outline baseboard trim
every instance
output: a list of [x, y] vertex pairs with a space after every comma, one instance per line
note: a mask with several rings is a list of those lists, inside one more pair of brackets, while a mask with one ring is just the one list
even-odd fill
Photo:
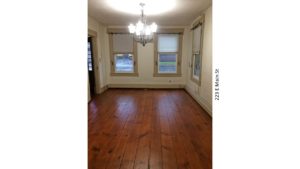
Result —
[[146, 88], [161, 89], [159, 88], [165, 89], [170, 88], [175, 89], [180, 88], [184, 88], [185, 85], [181, 84], [107, 84], [108, 88]]
[[108, 89], [108, 85], [103, 86], [105, 87], [100, 88], [100, 93], [98, 94], [101, 94], [102, 93]]
[[201, 98], [196, 97], [193, 93], [191, 89], [187, 86], [184, 87], [184, 88], [187, 93], [203, 108], [212, 118], [212, 105], [210, 105], [207, 101], [200, 97]]

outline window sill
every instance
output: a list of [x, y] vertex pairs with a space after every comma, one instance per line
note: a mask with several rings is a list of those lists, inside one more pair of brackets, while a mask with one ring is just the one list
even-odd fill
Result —
[[139, 76], [139, 74], [137, 73], [112, 73], [109, 75], [114, 76]]
[[181, 77], [182, 75], [181, 74], [177, 74], [165, 73], [158, 73], [160, 74], [157, 73], [152, 75], [154, 76], [152, 77]]

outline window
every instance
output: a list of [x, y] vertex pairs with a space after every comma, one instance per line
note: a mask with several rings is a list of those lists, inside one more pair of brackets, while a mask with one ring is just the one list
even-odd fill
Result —
[[136, 54], [136, 42], [134, 42], [132, 35], [131, 35], [127, 33], [117, 33], [113, 32], [115, 33], [110, 33], [110, 39], [109, 37], [110, 42], [111, 62], [111, 75], [116, 76], [137, 76], [137, 68], [136, 63], [137, 59]]
[[182, 34], [178, 33], [158, 33], [155, 40], [155, 57], [154, 62], [155, 60], [155, 69], [154, 76], [181, 76], [181, 68], [180, 64], [181, 60], [181, 50]]
[[193, 57], [193, 66], [194, 64], [193, 69], [193, 78], [197, 80], [199, 80], [200, 76], [200, 55], [198, 54], [194, 54]]
[[134, 72], [133, 55], [131, 54], [116, 54], [114, 55], [115, 67], [115, 72], [120, 73], [124, 72], [128, 73], [132, 73]]
[[91, 71], [93, 70], [92, 61], [92, 48], [91, 50], [92, 46], [91, 48], [91, 43], [92, 42], [88, 41], [88, 70]]
[[201, 76], [201, 67], [202, 49], [202, 43], [203, 21], [198, 21], [193, 27], [193, 33], [192, 50], [192, 63], [191, 78], [193, 81], [199, 84], [200, 84]]

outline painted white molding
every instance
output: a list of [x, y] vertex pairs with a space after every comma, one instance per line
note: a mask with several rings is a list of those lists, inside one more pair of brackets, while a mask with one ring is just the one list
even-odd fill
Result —
[[102, 93], [108, 89], [108, 86], [106, 84], [104, 87], [100, 88], [100, 92], [96, 94], [101, 94]]
[[185, 85], [183, 84], [107, 84], [108, 88], [184, 88]]
[[208, 114], [212, 117], [212, 105], [207, 102], [204, 98], [200, 96], [201, 97], [197, 97], [196, 95], [190, 87], [186, 85], [184, 89], [188, 92], [187, 93], [191, 95], [194, 99], [195, 100], [198, 102], [198, 105], [199, 103], [201, 107], [206, 110]]

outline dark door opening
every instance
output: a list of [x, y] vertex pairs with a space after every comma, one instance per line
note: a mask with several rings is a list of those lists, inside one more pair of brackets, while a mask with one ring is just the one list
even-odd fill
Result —
[[89, 82], [90, 94], [92, 98], [96, 93], [95, 86], [94, 66], [93, 54], [93, 50], [92, 37], [88, 37], [88, 58], [87, 62], [88, 60], [88, 70]]

